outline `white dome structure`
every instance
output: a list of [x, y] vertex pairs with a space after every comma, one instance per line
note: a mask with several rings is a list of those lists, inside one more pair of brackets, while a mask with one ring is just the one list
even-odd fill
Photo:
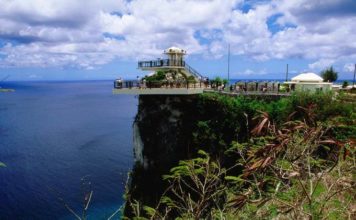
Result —
[[323, 78], [316, 74], [311, 72], [306, 72], [308, 73], [302, 73], [294, 77], [289, 81], [285, 82], [284, 84], [288, 85], [288, 88], [292, 91], [298, 90], [305, 91], [328, 91], [332, 89], [332, 83], [327, 82], [323, 82]]
[[164, 53], [167, 54], [186, 54], [186, 51], [177, 47], [173, 47], [175, 46], [171, 47], [165, 50]]
[[303, 73], [298, 75], [294, 77], [293, 77], [291, 81], [294, 82], [323, 82], [323, 78], [316, 74], [311, 72], [307, 73]]

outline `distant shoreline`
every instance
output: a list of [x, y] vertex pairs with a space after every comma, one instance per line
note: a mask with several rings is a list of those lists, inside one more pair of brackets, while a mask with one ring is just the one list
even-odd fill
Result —
[[0, 92], [14, 92], [15, 90], [14, 89], [0, 88]]
[[[65, 83], [76, 82], [101, 82], [105, 81], [108, 82], [112, 82], [116, 79], [96, 79], [84, 80], [78, 79], [74, 79], [72, 80], [19, 80], [7, 81], [3, 83], [4, 85], [14, 83], [24, 83], [22, 82], [28, 83], [26, 82], [33, 83], [56, 83], [61, 82]], [[231, 78], [233, 79], [230, 79], [230, 83], [233, 82], [241, 81], [252, 82], [261, 82], [268, 81], [283, 82], [286, 80], [284, 79], [278, 79], [270, 78], [272, 79], [262, 78], [259, 79], [255, 78], [250, 78], [252, 79], [247, 78], [235, 79]], [[349, 78], [351, 79], [339, 79], [332, 83], [337, 84], [341, 84], [345, 81], [347, 81], [352, 84], [353, 80], [353, 79]], [[137, 78], [134, 78], [130, 77], [128, 78], [124, 78], [124, 80], [137, 80]], [[215, 77], [209, 77], [209, 79], [213, 79]]]

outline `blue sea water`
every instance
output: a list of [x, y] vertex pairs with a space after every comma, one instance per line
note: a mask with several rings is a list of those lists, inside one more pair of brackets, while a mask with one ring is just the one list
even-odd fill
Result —
[[15, 88], [16, 92], [0, 93], [0, 161], [6, 164], [7, 168], [0, 168], [0, 219], [74, 219], [57, 197], [62, 197], [67, 204], [80, 213], [83, 202], [81, 178], [85, 177], [91, 184], [93, 191], [92, 201], [88, 210], [89, 219], [105, 219], [123, 204], [122, 196], [127, 175], [133, 164], [132, 147], [132, 123], [137, 110], [137, 100], [134, 96], [124, 95], [111, 95], [112, 81], [78, 81], [76, 82], [18, 82], [3, 84], [2, 87]]

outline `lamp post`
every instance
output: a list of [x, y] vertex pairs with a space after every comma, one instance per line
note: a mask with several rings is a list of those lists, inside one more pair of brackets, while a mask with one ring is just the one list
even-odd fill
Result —
[[356, 69], [356, 65], [355, 63], [354, 72], [353, 83], [353, 87], [354, 89], [355, 81]]
[[229, 85], [230, 77], [230, 44], [228, 44], [228, 83]]

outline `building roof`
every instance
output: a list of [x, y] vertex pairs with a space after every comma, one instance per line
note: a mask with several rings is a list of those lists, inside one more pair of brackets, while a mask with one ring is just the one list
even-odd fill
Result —
[[303, 73], [296, 76], [292, 78], [292, 81], [295, 82], [323, 82], [323, 78], [316, 74], [311, 72], [307, 73]]
[[176, 53], [185, 54], [186, 52], [186, 51], [177, 47], [173, 47], [175, 46], [171, 47], [165, 50], [164, 53], [168, 54], [171, 53]]

